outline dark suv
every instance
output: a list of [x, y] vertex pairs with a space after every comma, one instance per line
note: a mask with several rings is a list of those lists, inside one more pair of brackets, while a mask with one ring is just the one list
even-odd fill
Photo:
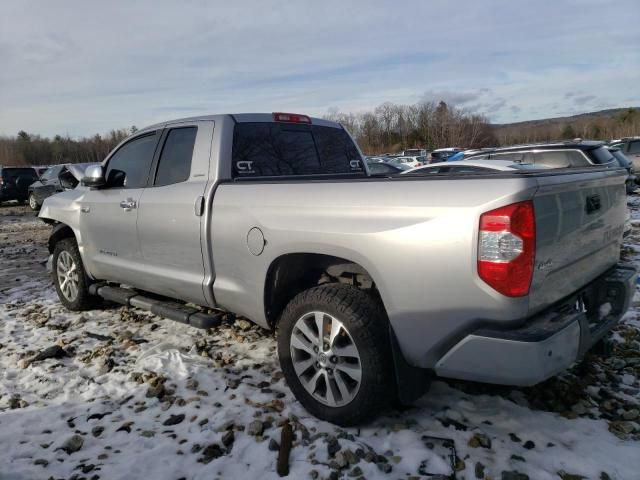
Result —
[[0, 166], [0, 202], [12, 200], [16, 200], [23, 203], [28, 197], [28, 189], [31, 184], [39, 178], [35, 169], [30, 167], [18, 167]]
[[528, 163], [550, 168], [585, 167], [596, 165], [602, 166], [618, 167], [618, 163], [602, 141], [592, 141], [572, 140], [574, 141], [520, 145], [494, 149], [490, 151], [479, 152], [464, 158], [467, 159], [507, 159], [522, 163]]
[[617, 140], [613, 140], [608, 144], [612, 147], [618, 148], [625, 155], [632, 161], [636, 170], [640, 172], [640, 137], [628, 137]]

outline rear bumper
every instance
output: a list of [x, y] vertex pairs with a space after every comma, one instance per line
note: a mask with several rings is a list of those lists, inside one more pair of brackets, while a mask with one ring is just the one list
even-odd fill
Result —
[[637, 271], [632, 267], [619, 265], [597, 279], [553, 308], [526, 320], [523, 326], [516, 329], [502, 330], [483, 328], [469, 334], [448, 351], [436, 364], [435, 371], [439, 376], [491, 383], [524, 386], [534, 385], [566, 369], [579, 359], [619, 321], [628, 309], [635, 289]]

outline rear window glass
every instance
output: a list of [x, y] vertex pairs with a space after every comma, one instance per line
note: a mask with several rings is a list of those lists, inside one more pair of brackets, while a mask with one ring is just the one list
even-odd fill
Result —
[[361, 158], [353, 142], [347, 133], [342, 129], [312, 125], [277, 123], [240, 123], [235, 126], [232, 157], [235, 178], [253, 177], [333, 174], [364, 174]]
[[591, 156], [594, 163], [599, 164], [605, 164], [610, 162], [614, 160], [613, 156], [609, 150], [603, 146], [590, 150], [589, 153]]

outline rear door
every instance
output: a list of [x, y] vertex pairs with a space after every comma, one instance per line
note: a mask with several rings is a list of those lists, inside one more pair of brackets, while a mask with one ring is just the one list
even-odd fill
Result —
[[204, 194], [207, 184], [214, 124], [213, 120], [197, 122], [176, 124], [167, 126], [160, 140], [159, 152], [153, 166], [148, 188], [142, 193], [138, 210], [137, 228], [144, 271], [144, 283], [139, 287], [153, 292], [203, 305], [207, 304], [203, 291], [204, 269], [202, 244], [204, 225]]
[[140, 251], [136, 228], [138, 208], [142, 192], [147, 183], [157, 144], [162, 130], [158, 130], [141, 134], [129, 140], [115, 151], [109, 158], [105, 166], [106, 185], [101, 188], [88, 190], [81, 199], [80, 228], [82, 235], [80, 242], [83, 259], [92, 275], [98, 279], [133, 284], [144, 279], [144, 267]]

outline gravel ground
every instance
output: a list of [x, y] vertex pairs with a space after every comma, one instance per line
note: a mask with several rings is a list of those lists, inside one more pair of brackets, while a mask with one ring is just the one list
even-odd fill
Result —
[[[637, 294], [632, 308], [610, 338], [608, 355], [594, 352], [573, 369], [534, 388], [519, 389], [460, 382], [435, 381], [430, 392], [409, 409], [390, 410], [374, 422], [361, 428], [341, 429], [309, 416], [288, 391], [277, 363], [274, 335], [228, 313], [220, 327], [203, 332], [135, 309], [113, 306], [79, 314], [62, 309], [45, 270], [49, 228], [24, 207], [0, 206], [0, 473], [0, 479], [129, 479], [146, 477], [156, 479], [277, 478], [276, 463], [282, 431], [293, 430], [289, 478], [358, 478], [559, 479], [640, 479], [640, 298]], [[640, 202], [630, 199], [635, 227], [623, 250], [624, 259], [640, 264]]]

